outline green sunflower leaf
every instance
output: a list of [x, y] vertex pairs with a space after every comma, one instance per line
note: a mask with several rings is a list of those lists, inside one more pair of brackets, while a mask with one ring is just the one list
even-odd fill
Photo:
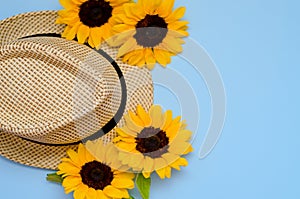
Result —
[[51, 174], [47, 174], [47, 177], [46, 178], [48, 181], [62, 184], [63, 180], [62, 176], [55, 174], [57, 173], [53, 173]]
[[143, 174], [139, 173], [141, 174], [137, 174], [136, 179], [136, 184], [139, 191], [143, 199], [149, 199], [151, 183], [151, 177], [147, 178], [144, 177]]

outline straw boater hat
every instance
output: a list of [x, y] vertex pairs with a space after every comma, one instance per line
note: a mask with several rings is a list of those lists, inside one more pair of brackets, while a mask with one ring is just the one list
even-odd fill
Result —
[[153, 90], [151, 76], [148, 70], [124, 64], [116, 59], [117, 49], [102, 45], [101, 49], [97, 51], [85, 45], [81, 45], [74, 41], [69, 41], [59, 37], [66, 26], [55, 24], [57, 11], [42, 11], [28, 13], [15, 16], [0, 22], [0, 155], [16, 162], [31, 166], [50, 169], [56, 169], [61, 159], [66, 155], [66, 151], [70, 148], [76, 150], [79, 143], [83, 140], [103, 139], [107, 143], [114, 137], [114, 128], [124, 123], [122, 116], [129, 110], [134, 111], [139, 103], [147, 110], [153, 103]]

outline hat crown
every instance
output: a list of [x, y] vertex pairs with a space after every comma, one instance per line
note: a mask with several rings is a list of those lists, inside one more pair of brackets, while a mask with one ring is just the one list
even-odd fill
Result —
[[66, 144], [76, 142], [94, 133], [102, 127], [112, 118], [119, 108], [121, 99], [121, 89], [118, 75], [109, 61], [95, 51], [84, 45], [79, 45], [73, 41], [67, 41], [61, 38], [43, 37], [34, 37], [13, 41], [0, 46], [0, 79], [6, 81], [0, 81], [0, 130], [9, 133], [31, 140], [48, 144]]

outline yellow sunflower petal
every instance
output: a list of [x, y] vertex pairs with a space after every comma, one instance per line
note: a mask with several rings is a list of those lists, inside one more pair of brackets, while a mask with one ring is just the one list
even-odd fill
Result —
[[172, 125], [179, 124], [181, 127], [181, 121], [180, 123], [181, 119], [181, 116], [179, 116], [175, 117], [172, 121]]
[[[146, 66], [146, 61], [143, 55], [142, 59], [141, 59], [137, 62], [133, 65], [135, 65], [139, 67], [140, 68], [144, 68], [142, 67]], [[129, 63], [130, 65], [130, 62]]]
[[145, 162], [145, 158], [142, 154], [138, 153], [137, 153], [133, 159], [130, 160], [135, 160], [137, 161], [133, 163], [135, 164], [131, 164], [132, 167], [138, 169], [139, 171], [143, 169], [144, 167]]
[[190, 22], [186, 21], [177, 21], [168, 25], [168, 29], [175, 30], [173, 31], [179, 30], [186, 29], [184, 28], [188, 26], [186, 25]]
[[164, 179], [166, 176], [166, 168], [165, 167], [157, 170], [156, 171], [156, 172], [161, 179]]
[[94, 155], [96, 151], [97, 145], [94, 143], [97, 141], [94, 141], [88, 140], [84, 145], [87, 151], [88, 151], [92, 154]]
[[85, 154], [85, 149], [83, 144], [79, 144], [78, 146], [78, 150], [77, 151], [78, 157], [82, 164], [81, 165], [85, 164], [86, 163]]
[[191, 144], [190, 146], [190, 143], [181, 141], [176, 141], [175, 143], [175, 139], [170, 145], [168, 150], [172, 153], [179, 155], [183, 155], [186, 151], [186, 150], [190, 148]]
[[77, 166], [68, 162], [63, 162], [59, 164], [58, 167], [59, 171], [56, 173], [59, 175], [63, 174], [70, 175], [75, 175], [73, 176], [79, 175], [80, 171], [80, 168]]
[[143, 171], [144, 165], [145, 160], [144, 160], [142, 161], [141, 161], [139, 165], [131, 169], [133, 170], [133, 171], [137, 173], [141, 173]]
[[[90, 35], [87, 39], [87, 43], [93, 48], [95, 48], [95, 46], [95, 45]], [[96, 48], [96, 49], [100, 49], [98, 48]]]
[[80, 5], [86, 1], [87, 0], [72, 0], [74, 4], [79, 5]]
[[116, 146], [111, 143], [110, 143], [105, 146], [106, 150], [106, 157], [105, 162], [109, 164], [110, 165], [114, 162], [115, 158], [116, 156], [117, 158], [118, 153], [117, 149], [114, 147]]
[[137, 21], [141, 19], [140, 18], [134, 14], [136, 13], [132, 11], [134, 10], [133, 9], [137, 6], [133, 4], [126, 4], [123, 6], [124, 14], [122, 17], [123, 21], [125, 22], [129, 19]]
[[126, 42], [127, 40], [135, 34], [135, 30], [128, 30], [130, 31], [125, 31], [117, 34], [115, 35], [108, 41], [110, 45], [115, 46], [119, 46]]
[[132, 173], [124, 172], [118, 172], [120, 173], [116, 173], [114, 177], [116, 178], [125, 179], [132, 179], [136, 176]]
[[85, 150], [86, 154], [85, 155], [86, 162], [91, 162], [95, 160], [95, 155], [91, 154], [86, 148]]
[[189, 154], [189, 153], [193, 152], [193, 148], [191, 144], [183, 153], [183, 155]]
[[137, 144], [133, 143], [120, 142], [116, 143], [116, 146], [123, 150], [128, 151], [126, 152], [130, 152], [134, 150], [136, 146], [136, 145]]
[[109, 20], [109, 24], [110, 22], [113, 26], [114, 25], [116, 24], [114, 18], [118, 16], [120, 14], [124, 14], [124, 11], [123, 6], [117, 6], [119, 7], [115, 7], [112, 12], [112, 16]]
[[134, 26], [126, 24], [117, 24], [119, 25], [115, 25], [113, 28], [113, 32], [114, 31], [121, 34], [125, 34], [130, 31], [132, 31], [130, 32], [134, 31]]
[[118, 57], [120, 57], [124, 55], [137, 49], [138, 48], [136, 40], [133, 38], [131, 38], [127, 40], [119, 49], [118, 53]]
[[167, 52], [167, 51], [155, 48], [154, 50], [154, 54], [156, 59], [158, 62], [159, 63], [163, 66], [165, 66], [171, 62], [170, 56], [171, 58], [171, 53]]
[[107, 23], [101, 27], [102, 36], [105, 41], [110, 40], [113, 34], [112, 29], [112, 27], [110, 23]]
[[[127, 18], [125, 14], [124, 13], [120, 14], [122, 13], [118, 14], [116, 16], [116, 13], [114, 18], [113, 16], [111, 23], [113, 27], [117, 25], [119, 25], [124, 23], [124, 20], [128, 19]], [[115, 30], [114, 32], [116, 32]]]
[[131, 53], [131, 56], [129, 56], [127, 61], [129, 65], [131, 65], [140, 66], [145, 64], [145, 60], [143, 52], [145, 50], [141, 49], [140, 50], [136, 50]]
[[96, 46], [98, 50], [99, 49], [102, 39], [101, 28], [97, 27], [96, 28], [92, 28], [90, 29], [90, 33], [89, 37], [92, 39], [94, 46], [95, 48]]
[[[136, 4], [125, 4], [123, 7], [125, 13], [127, 18], [132, 19], [133, 19], [138, 22], [139, 21], [144, 18], [146, 14], [143, 9], [140, 8], [139, 3], [142, 1], [137, 1], [139, 2], [135, 5]], [[127, 20], [126, 18], [126, 20], [125, 23]]]
[[182, 52], [183, 49], [181, 44], [181, 40], [178, 40], [181, 38], [170, 37], [172, 36], [166, 36], [161, 45], [165, 51], [166, 50], [170, 52], [170, 53], [177, 54], [181, 52]]
[[154, 169], [156, 170], [166, 167], [168, 165], [166, 161], [162, 158], [158, 158], [154, 159]]
[[152, 8], [149, 14], [155, 15], [158, 14], [157, 11], [157, 9], [161, 6], [162, 2], [162, 0], [152, 0], [151, 3], [153, 4], [149, 4], [149, 8], [150, 6]]
[[173, 10], [175, 0], [164, 0], [161, 4], [159, 8], [157, 9], [157, 13], [158, 12], [160, 17], [165, 18], [169, 16], [172, 12], [172, 8]]
[[166, 161], [168, 165], [169, 165], [176, 161], [181, 157], [175, 154], [170, 153], [166, 153], [162, 155], [162, 159], [163, 157]]
[[128, 115], [125, 115], [124, 118], [126, 122], [126, 126], [133, 131], [138, 132], [142, 132], [140, 131], [144, 128], [141, 126], [139, 126], [134, 123]]
[[59, 0], [60, 4], [65, 8], [68, 9], [72, 9], [76, 8], [76, 4], [74, 4], [72, 0]]
[[[62, 20], [75, 19], [77, 19], [78, 22], [80, 19], [78, 14], [79, 10], [79, 8], [75, 8], [77, 9], [62, 10], [58, 11], [59, 18], [62, 18]], [[72, 25], [71, 23], [70, 25]]]
[[136, 56], [137, 52], [136, 54], [136, 51], [132, 51], [124, 55], [123, 60], [123, 62], [129, 62], [127, 61], [131, 59], [131, 57]]
[[151, 48], [146, 48], [145, 51], [145, 58], [146, 64], [148, 69], [152, 70], [154, 67], [156, 62], [153, 51]]
[[129, 163], [130, 153], [124, 152], [120, 152], [118, 158], [119, 156], [119, 160], [122, 161], [123, 164], [128, 164]]
[[149, 111], [150, 116], [152, 120], [152, 122], [151, 126], [155, 127], [156, 128], [161, 128], [164, 122], [164, 117], [162, 112], [162, 108], [158, 105], [155, 105], [151, 106], [151, 107]]
[[[129, 198], [129, 194], [127, 189], [119, 189], [123, 194], [123, 198]], [[120, 197], [120, 199], [121, 199], [121, 198]]]
[[168, 178], [172, 177], [171, 176], [171, 170], [172, 170], [170, 166], [167, 166], [165, 169], [165, 176]]
[[138, 117], [144, 122], [144, 126], [146, 126], [150, 125], [151, 121], [151, 119], [149, 115], [141, 105], [138, 105], [137, 107], [137, 111], [136, 109]]
[[100, 140], [95, 144], [96, 146], [96, 147], [95, 151], [92, 151], [92, 152], [95, 156], [95, 158], [99, 161], [104, 162], [106, 161], [105, 156], [106, 152], [107, 151], [103, 150], [104, 146], [102, 141]]
[[78, 29], [81, 23], [79, 22], [75, 24], [68, 32], [66, 36], [66, 39], [69, 40], [73, 40], [75, 37], [78, 31]]
[[188, 27], [186, 26], [178, 30], [173, 30], [169, 29], [168, 31], [168, 35], [173, 37], [180, 38], [186, 37], [189, 36], [189, 33], [186, 31]]
[[123, 126], [122, 129], [124, 131], [131, 136], [136, 137], [137, 133], [141, 132], [140, 131], [138, 132], [130, 129], [126, 126]]
[[68, 10], [61, 10], [57, 11], [58, 16], [57, 20], [59, 21], [65, 17], [68, 16]]
[[122, 5], [125, 3], [127, 3], [131, 1], [129, 0], [110, 0], [109, 2], [112, 7], [114, 7]]
[[102, 190], [97, 190], [97, 199], [109, 199], [109, 197], [105, 194], [104, 194]]
[[129, 115], [132, 121], [139, 126], [145, 126], [145, 125], [142, 119], [136, 115], [131, 111], [129, 111]]
[[173, 162], [170, 166], [175, 169], [178, 170], [180, 170], [180, 166], [187, 166], [188, 164], [187, 160], [184, 158], [179, 158], [177, 161]]
[[176, 124], [172, 125], [165, 131], [167, 136], [170, 140], [168, 141], [173, 142], [173, 139], [176, 138], [177, 134], [178, 136], [178, 132], [180, 128], [180, 124]]
[[74, 189], [70, 188], [65, 188], [67, 187], [64, 188], [65, 194], [68, 194], [74, 191]]
[[179, 7], [166, 18], [165, 19], [168, 24], [169, 24], [180, 19], [184, 16], [186, 9], [185, 7]]
[[118, 142], [122, 141], [128, 143], [134, 143], [137, 141], [132, 137], [124, 137], [118, 136], [113, 139], [113, 140], [115, 143]]
[[88, 190], [88, 187], [87, 186], [82, 184], [83, 185], [79, 186], [79, 188], [75, 190], [73, 195], [74, 197], [74, 199], [84, 199], [86, 198], [86, 194]]
[[75, 16], [78, 14], [78, 10], [77, 12], [70, 11], [68, 12], [67, 13], [67, 17], [63, 17], [63, 16], [58, 17], [55, 23], [60, 24], [67, 24], [71, 26], [73, 26], [73, 24], [74, 24], [80, 21], [81, 20], [77, 17], [79, 16]]
[[128, 170], [128, 166], [127, 165], [123, 165], [120, 160], [119, 160], [117, 156], [116, 156], [110, 164], [109, 162], [109, 167], [110, 165], [111, 169], [115, 170], [119, 170], [124, 172]]
[[123, 188], [132, 189], [134, 188], [134, 184], [133, 180], [129, 179], [115, 178], [114, 178], [111, 183], [111, 185], [117, 188]]
[[113, 19], [119, 22], [118, 23], [114, 25], [122, 25], [118, 27], [119, 32], [125, 32], [131, 30], [131, 31], [135, 30], [135, 27], [138, 22], [141, 19], [136, 20], [131, 18], [129, 18], [124, 14], [119, 14], [117, 17], [116, 15], [116, 19]]
[[61, 36], [64, 38], [67, 37], [68, 34], [71, 29], [71, 27], [70, 26], [66, 26], [66, 27], [63, 32]]
[[79, 43], [81, 44], [85, 43], [88, 37], [90, 32], [90, 28], [87, 26], [82, 24], [82, 25], [79, 26], [77, 34], [77, 38]]
[[167, 130], [172, 122], [172, 112], [171, 110], [167, 110], [164, 114], [164, 124], [162, 128], [163, 131], [166, 131], [166, 128]]
[[110, 185], [109, 185], [105, 187], [103, 191], [107, 196], [114, 198], [128, 198], [129, 196], [127, 191], [127, 194], [123, 192], [125, 191], [123, 191], [118, 189]]
[[144, 11], [148, 14], [153, 15], [157, 14], [156, 9], [157, 11], [157, 9], [160, 5], [162, 0], [140, 0], [143, 6]]
[[188, 141], [190, 140], [192, 136], [192, 132], [186, 129], [184, 130], [179, 131], [177, 135], [176, 134], [176, 139], [184, 141]]
[[147, 156], [145, 157], [144, 166], [144, 170], [142, 171], [147, 172], [151, 173], [153, 170], [154, 164], [154, 160], [151, 158]]
[[149, 70], [153, 70], [155, 66], [155, 64], [146, 64], [146, 66]]
[[75, 166], [76, 167], [80, 168], [80, 165], [75, 163], [69, 158], [62, 158], [61, 160], [62, 164], [64, 162], [69, 163]]
[[138, 170], [142, 170], [142, 167], [139, 166], [144, 165], [144, 156], [140, 153], [134, 153], [136, 154], [132, 154], [130, 157], [130, 161], [129, 163], [130, 167], [137, 168]]
[[151, 172], [145, 172], [143, 171], [142, 173], [145, 178], [149, 178], [151, 176]]
[[86, 198], [91, 199], [97, 199], [97, 193], [95, 189], [93, 188], [89, 188], [86, 194]]
[[70, 158], [76, 165], [81, 166], [82, 166], [81, 162], [79, 158], [78, 153], [77, 154], [74, 150], [70, 149], [67, 151], [67, 153]]
[[67, 188], [68, 189], [68, 193], [67, 194], [72, 191], [76, 190], [77, 187], [82, 183], [81, 178], [82, 177], [67, 176], [69, 177], [64, 178], [63, 183], [62, 182], [63, 187]]
[[134, 133], [130, 130], [127, 128], [121, 127], [123, 128], [117, 128], [116, 131], [119, 136], [127, 138], [134, 137], [136, 136], [136, 133]]
[[173, 140], [177, 135], [181, 126], [181, 122], [180, 121], [181, 117], [177, 116], [179, 117], [177, 117], [173, 120], [172, 121], [168, 128], [165, 129], [165, 131], [170, 140], [171, 143]]

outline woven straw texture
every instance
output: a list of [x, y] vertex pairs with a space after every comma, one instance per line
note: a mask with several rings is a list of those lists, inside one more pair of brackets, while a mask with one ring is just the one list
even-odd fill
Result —
[[[36, 37], [21, 39], [24, 37], [39, 34], [62, 33], [64, 26], [55, 24], [57, 16], [56, 11], [42, 11], [18, 15], [0, 22], [0, 155], [25, 165], [49, 169], [56, 169], [61, 159], [66, 156], [66, 151], [70, 148], [76, 150], [77, 145], [59, 146], [51, 146], [46, 144], [65, 144], [77, 142], [94, 133], [107, 123], [115, 114], [120, 106], [122, 93], [119, 78], [115, 70], [109, 62], [97, 52], [84, 45], [80, 45], [76, 42], [54, 37]], [[153, 88], [151, 76], [149, 70], [127, 65], [117, 60], [124, 76], [127, 88], [127, 101], [125, 111], [134, 110], [139, 103], [145, 108], [149, 109], [153, 102]], [[101, 49], [112, 57], [116, 59], [117, 49], [103, 44]], [[115, 135], [114, 130], [100, 138], [109, 143]], [[123, 118], [118, 124], [119, 127], [124, 124]], [[39, 144], [31, 141], [39, 142], [44, 144]]]

